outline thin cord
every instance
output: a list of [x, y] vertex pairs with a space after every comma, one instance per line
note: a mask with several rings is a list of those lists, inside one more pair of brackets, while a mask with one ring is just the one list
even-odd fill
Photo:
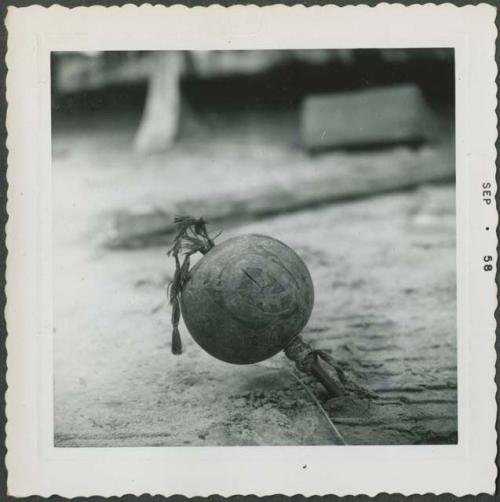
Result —
[[336, 438], [340, 441], [342, 445], [347, 445], [347, 444], [340, 432], [335, 425], [319, 401], [310, 390], [295, 373], [291, 369], [287, 369], [292, 375], [299, 383], [309, 395], [320, 410], [334, 432]]
[[339, 440], [342, 445], [348, 445], [342, 435], [333, 422], [319, 401], [310, 390], [294, 372], [292, 369], [288, 368], [267, 366], [262, 364], [257, 363], [253, 365], [263, 368], [273, 370], [279, 370], [284, 369], [288, 372], [295, 378], [308, 394], [324, 416], [335, 435], [337, 440]]

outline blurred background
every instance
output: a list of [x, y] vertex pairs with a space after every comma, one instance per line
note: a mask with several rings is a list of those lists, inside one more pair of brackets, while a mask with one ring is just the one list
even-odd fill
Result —
[[223, 230], [220, 239], [251, 231], [277, 237], [296, 249], [310, 268], [316, 291], [316, 306], [304, 335], [319, 348], [331, 353], [359, 384], [379, 396], [374, 403], [365, 399], [331, 400], [306, 379], [349, 444], [456, 443], [454, 75], [454, 55], [451, 49], [343, 50], [52, 53], [52, 137], [54, 209], [54, 297], [55, 446], [102, 446], [288, 444], [330, 444], [333, 440], [327, 423], [281, 360], [269, 366], [234, 367], [212, 359], [192, 342], [183, 327], [186, 353], [177, 358], [169, 353], [169, 308], [165, 291], [174, 269], [164, 253], [174, 234], [173, 217], [181, 213], [206, 217], [213, 232]]
[[[233, 143], [272, 143], [307, 149], [317, 146], [309, 141], [308, 132], [302, 127], [309, 111], [304, 104], [308, 97], [329, 93], [352, 92], [369, 88], [402, 84], [411, 84], [420, 90], [428, 105], [447, 115], [448, 120], [452, 119], [454, 98], [454, 80], [453, 51], [447, 49], [387, 50], [339, 50], [168, 52], [149, 53], [141, 52], [64, 53], [53, 56], [53, 103], [55, 126], [63, 123], [68, 111], [83, 112], [94, 117], [119, 113], [123, 127], [127, 122], [135, 131], [133, 146], [136, 151], [150, 153], [168, 149], [177, 144], [222, 138]], [[370, 137], [351, 141], [324, 143], [326, 147], [370, 144]], [[422, 131], [415, 131], [402, 141], [419, 141]], [[364, 112], [366, 121], [372, 111], [368, 102]], [[391, 131], [386, 131], [386, 142], [392, 142]], [[390, 105], [392, 95], [388, 94], [382, 98]]]

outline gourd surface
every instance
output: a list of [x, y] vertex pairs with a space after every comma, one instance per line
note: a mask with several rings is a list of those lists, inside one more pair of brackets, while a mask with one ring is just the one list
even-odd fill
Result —
[[181, 305], [184, 321], [194, 339], [202, 348], [215, 357], [229, 363], [248, 364], [265, 360], [279, 352], [306, 324], [312, 312], [314, 297], [312, 280], [304, 262], [291, 248], [276, 239], [261, 235], [251, 234], [231, 238], [217, 245], [202, 258], [191, 270], [190, 278], [184, 286], [181, 301]]

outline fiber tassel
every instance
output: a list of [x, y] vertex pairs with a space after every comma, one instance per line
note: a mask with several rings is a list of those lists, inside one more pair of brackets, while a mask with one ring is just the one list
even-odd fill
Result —
[[172, 353], [179, 356], [182, 352], [182, 343], [179, 330], [178, 329], [178, 325], [180, 318], [180, 310], [179, 301], [177, 297], [172, 298], [172, 316], [171, 320], [173, 328], [172, 332], [171, 347]]
[[180, 334], [178, 328], [177, 326], [173, 327], [172, 336], [171, 349], [173, 354], [176, 355], [180, 355], [182, 352], [182, 344]]
[[[171, 350], [173, 354], [178, 355], [182, 353], [182, 343], [178, 327], [181, 315], [180, 306], [180, 298], [183, 286], [189, 280], [190, 256], [198, 251], [205, 255], [214, 245], [214, 241], [210, 238], [206, 229], [206, 222], [201, 218], [196, 219], [188, 216], [174, 218], [178, 229], [178, 233], [174, 240], [173, 245], [168, 252], [168, 256], [173, 256], [175, 260], [175, 269], [174, 276], [167, 289], [167, 295], [172, 308], [172, 315], [171, 319], [172, 327]], [[184, 255], [182, 263], [178, 256]]]

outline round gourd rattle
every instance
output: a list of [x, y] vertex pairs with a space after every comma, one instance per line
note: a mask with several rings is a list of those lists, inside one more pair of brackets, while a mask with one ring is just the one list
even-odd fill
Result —
[[[309, 319], [312, 312], [314, 300], [314, 289], [310, 274], [304, 262], [290, 247], [278, 240], [268, 236], [249, 234], [230, 238], [216, 245], [208, 233], [205, 220], [186, 216], [175, 219], [178, 233], [169, 252], [175, 259], [176, 267], [174, 278], [169, 286], [169, 294], [172, 307], [172, 353], [179, 354], [183, 351], [178, 327], [181, 313], [187, 328], [194, 339], [207, 353], [220, 360], [235, 364], [252, 364], [268, 359], [283, 350], [288, 358], [294, 361], [300, 371], [314, 375], [332, 396], [337, 396], [343, 393], [341, 388], [322, 367], [319, 359], [328, 359], [324, 352], [315, 350], [299, 336]], [[198, 252], [204, 255], [190, 270], [190, 256]]]

